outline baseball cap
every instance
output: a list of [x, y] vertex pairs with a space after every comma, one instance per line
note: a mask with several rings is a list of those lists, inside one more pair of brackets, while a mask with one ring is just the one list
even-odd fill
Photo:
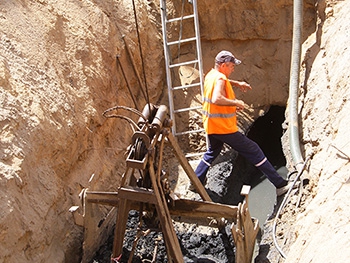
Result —
[[235, 57], [231, 52], [223, 50], [224, 51], [219, 52], [216, 57], [215, 60], [216, 63], [232, 62], [236, 65], [238, 65], [242, 62], [236, 58]]

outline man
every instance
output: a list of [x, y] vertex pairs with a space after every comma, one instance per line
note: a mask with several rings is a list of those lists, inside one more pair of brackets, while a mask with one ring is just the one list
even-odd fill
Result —
[[267, 159], [259, 145], [238, 131], [236, 112], [245, 109], [245, 103], [241, 100], [236, 99], [232, 86], [238, 87], [244, 92], [252, 87], [245, 82], [232, 80], [228, 78], [234, 70], [235, 66], [241, 63], [230, 51], [220, 51], [215, 58], [215, 67], [206, 75], [204, 83], [203, 120], [204, 127], [208, 137], [209, 147], [195, 171], [200, 181], [205, 185], [206, 175], [211, 164], [220, 153], [224, 143], [229, 145], [240, 154], [262, 171], [276, 188], [276, 194], [279, 196], [287, 192], [289, 187], [288, 181], [282, 178]]

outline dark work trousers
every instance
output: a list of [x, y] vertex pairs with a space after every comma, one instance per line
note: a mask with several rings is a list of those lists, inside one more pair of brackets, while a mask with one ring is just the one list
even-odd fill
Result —
[[196, 169], [195, 172], [201, 182], [204, 183], [208, 170], [211, 164], [220, 153], [222, 149], [224, 142], [230, 146], [249, 161], [257, 167], [260, 171], [264, 173], [272, 184], [277, 188], [287, 185], [287, 181], [280, 176], [275, 169], [267, 159], [265, 155], [257, 143], [253, 141], [240, 132], [236, 132], [229, 134], [214, 134], [208, 135], [209, 147]]

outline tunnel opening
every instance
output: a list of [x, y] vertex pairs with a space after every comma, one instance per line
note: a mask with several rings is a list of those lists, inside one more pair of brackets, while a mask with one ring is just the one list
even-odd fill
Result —
[[[274, 191], [269, 194], [275, 194], [273, 185], [267, 179], [265, 175], [252, 164], [234, 150], [229, 150], [216, 159], [208, 173], [208, 181], [206, 186], [209, 191], [211, 199], [215, 202], [221, 202], [226, 204], [235, 205], [243, 201], [240, 191], [243, 185], [250, 185], [253, 190], [262, 183], [267, 184], [269, 192]], [[282, 148], [281, 138], [283, 134], [282, 125], [285, 119], [285, 107], [272, 105], [266, 114], [258, 118], [252, 125], [246, 134], [247, 136], [258, 144], [277, 171], [284, 177], [286, 176], [286, 168], [285, 170], [286, 160]]]
[[263, 116], [258, 118], [254, 123], [250, 129], [247, 134], [248, 137], [258, 143], [261, 148], [264, 152], [266, 156], [276, 169], [286, 165], [286, 160], [282, 150], [282, 145], [281, 138], [283, 134], [283, 130], [282, 125], [285, 119], [285, 107], [277, 106], [274, 105], [270, 107], [269, 111]]
[[[267, 158], [278, 172], [283, 176], [285, 176], [283, 170], [280, 169], [285, 168], [286, 163], [286, 159], [283, 152], [282, 147], [282, 143], [281, 138], [283, 134], [283, 130], [282, 125], [285, 119], [285, 107], [277, 106], [273, 105], [264, 116], [259, 117], [254, 123], [251, 127], [247, 133], [247, 136], [258, 144], [265, 154]], [[249, 177], [244, 180], [253, 187], [259, 184], [263, 180], [268, 180], [254, 165], [253, 173], [249, 173], [249, 169], [247, 175]], [[241, 162], [248, 163], [244, 158], [238, 158], [237, 162]]]

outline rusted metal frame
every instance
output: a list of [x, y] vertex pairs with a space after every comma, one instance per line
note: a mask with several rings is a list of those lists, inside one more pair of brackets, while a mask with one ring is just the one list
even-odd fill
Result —
[[257, 219], [252, 219], [249, 212], [248, 205], [248, 195], [250, 190], [250, 186], [245, 186], [242, 188], [241, 195], [245, 195], [245, 199], [243, 203], [239, 203], [237, 213], [237, 226], [232, 224], [231, 230], [234, 240], [236, 248], [236, 252], [235, 261], [237, 263], [250, 263], [252, 260], [256, 237], [259, 230], [259, 225]]
[[[95, 238], [94, 240], [93, 227], [94, 223], [92, 219], [92, 204], [88, 202], [84, 202], [84, 207], [83, 205], [84, 213], [84, 237], [83, 248], [84, 254], [83, 252], [82, 262], [87, 262], [88, 259], [92, 258], [94, 252], [89, 248], [94, 247], [93, 242], [94, 244]], [[85, 200], [85, 197], [82, 198]]]
[[160, 145], [159, 148], [159, 156], [158, 167], [156, 177], [160, 185], [160, 179], [162, 170], [161, 166], [162, 168], [163, 160], [163, 152], [164, 148], [165, 136], [164, 137], [165, 132], [163, 128], [163, 133], [161, 135], [161, 140], [159, 144]]
[[156, 207], [158, 216], [162, 229], [162, 231], [168, 253], [169, 262], [172, 262], [172, 260], [177, 263], [181, 263], [184, 262], [182, 252], [173, 226], [172, 221], [165, 197], [160, 184], [157, 180], [153, 165], [154, 165], [153, 156], [151, 155], [149, 159], [149, 167], [150, 177], [153, 188], [157, 201]]
[[204, 201], [207, 201], [212, 202], [211, 198], [209, 196], [204, 187], [194, 172], [193, 168], [191, 166], [188, 161], [183, 154], [174, 136], [170, 131], [167, 135], [167, 137], [173, 148], [176, 156], [186, 173], [192, 183], [195, 187], [201, 197]]
[[113, 246], [113, 251], [112, 258], [116, 258], [120, 256], [122, 253], [123, 244], [125, 233], [128, 216], [130, 209], [130, 201], [126, 199], [120, 199], [119, 203], [118, 208], [116, 223], [114, 239]]
[[[158, 188], [160, 193], [160, 197], [164, 206], [164, 210], [166, 214], [165, 217], [167, 222], [166, 228], [168, 225], [168, 230], [170, 230], [170, 234], [173, 241], [169, 240], [170, 241], [166, 245], [168, 252], [168, 257], [170, 256], [174, 257], [175, 263], [183, 262], [183, 258], [182, 253], [178, 239], [175, 230], [173, 226], [171, 215], [169, 210], [168, 203], [165, 197], [165, 193], [160, 180], [162, 171], [163, 153], [164, 146], [167, 130], [163, 128], [161, 135], [161, 140], [159, 144], [159, 159], [157, 171], [156, 178], [155, 177], [157, 183], [154, 187]], [[159, 109], [160, 114], [157, 113], [155, 119], [152, 123], [157, 125], [158, 131], [162, 128], [162, 125], [165, 117], [164, 112], [165, 114], [164, 108], [163, 110]], [[173, 261], [170, 258], [169, 262]], [[165, 235], [168, 235], [169, 231], [168, 233]], [[153, 157], [152, 160], [153, 163]], [[163, 233], [164, 236], [164, 230]], [[153, 170], [153, 165], [152, 168]]]
[[203, 201], [199, 201], [186, 199], [181, 199], [177, 200], [174, 200], [172, 205], [169, 206], [169, 210], [172, 216], [182, 216], [192, 218], [200, 218], [205, 219], [209, 217], [224, 217], [224, 218], [232, 221], [236, 221], [237, 217], [237, 213], [238, 207], [236, 206], [231, 206], [227, 205]]
[[[204, 201], [200, 201], [184, 199], [177, 200], [173, 200], [173, 205], [168, 206], [171, 216], [184, 216], [194, 218], [221, 217], [235, 221], [238, 207]], [[85, 202], [93, 203], [103, 205], [118, 206], [120, 199], [127, 199], [133, 202], [129, 205], [133, 208], [137, 209], [138, 204], [145, 203], [156, 205], [157, 201], [152, 190], [137, 187], [127, 186], [119, 188], [118, 192], [89, 191], [86, 192], [86, 198]]]
[[148, 189], [129, 186], [125, 186], [118, 189], [118, 192], [91, 191], [86, 191], [86, 198], [85, 202], [95, 203], [97, 204], [106, 205], [117, 206], [120, 199], [127, 199], [134, 202], [156, 204], [156, 200], [153, 191]]

